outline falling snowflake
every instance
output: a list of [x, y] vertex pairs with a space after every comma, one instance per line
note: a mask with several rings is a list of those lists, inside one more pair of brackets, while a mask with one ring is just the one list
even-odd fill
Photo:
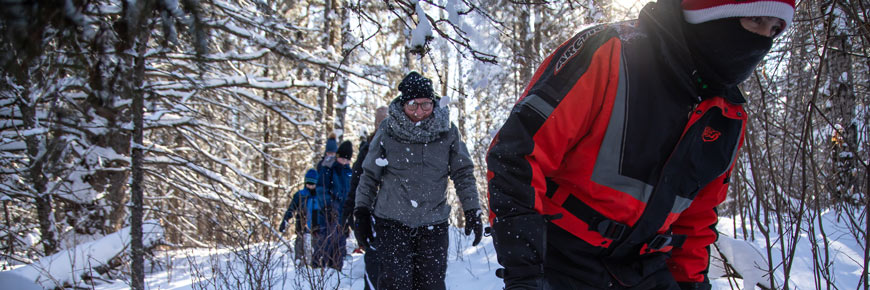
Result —
[[375, 161], [375, 163], [377, 166], [384, 167], [388, 165], [389, 164], [388, 160], [387, 160], [383, 158], [377, 158]]
[[414, 200], [409, 201], [411, 202], [411, 205], [415, 208], [419, 207], [418, 206], [418, 203]]

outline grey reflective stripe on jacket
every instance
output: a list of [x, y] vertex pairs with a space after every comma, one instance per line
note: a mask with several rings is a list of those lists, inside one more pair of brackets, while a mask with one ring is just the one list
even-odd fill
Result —
[[452, 179], [463, 210], [480, 208], [474, 173], [474, 167], [466, 146], [460, 139], [457, 127], [452, 125], [450, 130], [440, 138], [428, 143], [402, 143], [393, 138], [380, 128], [370, 143], [366, 158], [363, 162], [363, 172], [356, 193], [355, 207], [371, 208], [374, 203], [373, 214], [378, 217], [399, 221], [410, 227], [416, 227], [445, 222], [448, 218], [451, 209], [446, 198], [447, 180], [448, 176]]

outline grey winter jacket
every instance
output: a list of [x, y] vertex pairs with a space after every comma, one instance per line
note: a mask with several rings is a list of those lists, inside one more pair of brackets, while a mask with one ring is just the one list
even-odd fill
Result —
[[[440, 107], [436, 108], [432, 117], [417, 123], [411, 122], [401, 110], [401, 105], [395, 102], [390, 105], [390, 115], [381, 125], [369, 145], [369, 150], [363, 163], [363, 172], [356, 193], [355, 207], [369, 208], [375, 216], [400, 222], [410, 227], [417, 227], [441, 223], [447, 221], [451, 209], [446, 198], [447, 180], [448, 176], [452, 179], [463, 210], [480, 209], [472, 162], [465, 144], [461, 140], [457, 127], [449, 122], [448, 109]], [[419, 129], [427, 131], [420, 135]]]

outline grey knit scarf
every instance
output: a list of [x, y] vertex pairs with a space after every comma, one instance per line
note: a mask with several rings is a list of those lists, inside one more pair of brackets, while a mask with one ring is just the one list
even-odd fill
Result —
[[389, 107], [389, 115], [385, 122], [387, 123], [386, 132], [399, 141], [405, 143], [428, 143], [437, 140], [442, 134], [450, 129], [449, 112], [448, 108], [437, 106], [435, 107], [431, 116], [418, 122], [412, 122], [404, 112], [401, 102], [394, 100]]

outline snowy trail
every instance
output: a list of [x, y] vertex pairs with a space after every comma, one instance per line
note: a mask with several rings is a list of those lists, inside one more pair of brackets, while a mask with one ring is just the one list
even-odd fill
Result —
[[[148, 289], [171, 289], [186, 290], [215, 289], [250, 289], [251, 281], [258, 281], [260, 287], [271, 289], [363, 289], [365, 281], [363, 255], [359, 253], [348, 254], [341, 272], [294, 266], [293, 255], [284, 244], [257, 244], [235, 252], [215, 249], [184, 249], [158, 253], [155, 265], [146, 264], [146, 282]], [[473, 237], [466, 237], [461, 229], [451, 227], [446, 284], [449, 289], [500, 290], [503, 286], [502, 281], [493, 274], [499, 267], [491, 237], [484, 237], [478, 247], [470, 247]], [[749, 242], [729, 237], [735, 231], [731, 218], [722, 217], [718, 225], [720, 239], [717, 243], [718, 249], [732, 262], [732, 266], [747, 278], [747, 284], [768, 283], [767, 278], [761, 270], [766, 263], [761, 257], [763, 240]], [[842, 225], [835, 222], [832, 216], [826, 216], [824, 220], [832, 247], [833, 271], [837, 285], [840, 289], [852, 288], [860, 282], [860, 245], [842, 235]], [[811, 244], [805, 236], [799, 243], [789, 283], [791, 289], [815, 289], [813, 278]], [[715, 278], [724, 275], [722, 267], [716, 264], [719, 254], [715, 252], [710, 271], [712, 289], [744, 289], [744, 281], [739, 279]], [[0, 273], [0, 286], [20, 285], [12, 289], [28, 289], [21, 282], [32, 281], [33, 277], [21, 275], [27, 268], [21, 268]], [[99, 290], [129, 289], [127, 278], [123, 277], [95, 286]], [[69, 278], [72, 273], [61, 269], [56, 265], [51, 266], [53, 276]], [[245, 274], [245, 265], [251, 265], [250, 271], [264, 276], [253, 278]], [[351, 235], [346, 252], [351, 253], [356, 244]], [[782, 273], [780, 269], [777, 273], [777, 286], [782, 286]], [[116, 249], [117, 245], [101, 245], [101, 249]], [[780, 263], [775, 256], [774, 265]]]

